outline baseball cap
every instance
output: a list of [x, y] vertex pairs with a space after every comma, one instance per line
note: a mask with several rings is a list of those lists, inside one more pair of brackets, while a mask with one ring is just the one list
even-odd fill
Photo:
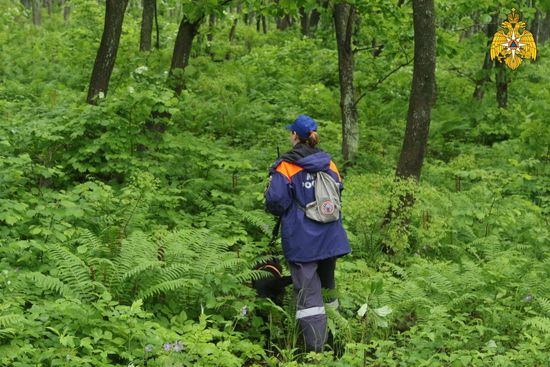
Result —
[[297, 133], [300, 138], [305, 139], [309, 137], [310, 132], [317, 130], [317, 125], [314, 119], [306, 115], [299, 115], [291, 125], [286, 126], [286, 128]]

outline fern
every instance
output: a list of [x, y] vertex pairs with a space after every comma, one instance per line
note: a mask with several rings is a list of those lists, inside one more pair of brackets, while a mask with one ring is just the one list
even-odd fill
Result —
[[550, 335], [550, 318], [546, 317], [534, 317], [529, 319], [524, 322], [524, 326], [529, 326], [541, 332], [546, 335]]
[[44, 289], [53, 291], [67, 298], [76, 298], [75, 292], [68, 286], [64, 282], [57, 278], [40, 273], [32, 272], [24, 275], [29, 279], [37, 286]]
[[199, 289], [202, 285], [199, 279], [177, 279], [163, 282], [155, 285], [144, 290], [145, 291], [140, 292], [139, 297], [145, 300], [151, 297], [156, 296], [163, 293], [167, 293], [182, 289]]
[[152, 269], [158, 269], [164, 264], [160, 261], [154, 260], [156, 261], [145, 261], [137, 265], [126, 272], [121, 276], [121, 281], [123, 282], [140, 274]]
[[63, 281], [66, 285], [82, 298], [92, 299], [95, 286], [92, 280], [89, 268], [81, 259], [62, 246], [53, 246], [46, 249], [46, 251], [51, 259], [56, 265], [56, 269], [59, 274], [59, 279]]
[[6, 315], [0, 316], [0, 328], [5, 328], [14, 325], [16, 325], [24, 321], [24, 317], [20, 315], [14, 314], [8, 314], [10, 315]]

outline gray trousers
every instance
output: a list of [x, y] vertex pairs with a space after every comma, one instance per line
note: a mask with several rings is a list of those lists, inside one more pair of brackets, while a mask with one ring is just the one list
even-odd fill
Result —
[[[322, 288], [331, 290], [335, 288], [334, 272], [335, 268], [336, 258], [331, 258], [314, 262], [300, 263], [289, 263], [296, 299], [296, 316], [304, 341], [306, 351], [312, 351], [321, 352], [327, 338], [327, 321], [323, 299]], [[332, 304], [338, 301], [333, 301]]]

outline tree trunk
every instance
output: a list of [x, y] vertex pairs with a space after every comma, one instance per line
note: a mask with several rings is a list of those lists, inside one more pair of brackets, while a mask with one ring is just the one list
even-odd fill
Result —
[[290, 27], [292, 24], [292, 19], [290, 15], [286, 15], [282, 18], [277, 18], [276, 22], [277, 26], [277, 29], [283, 31]]
[[53, 4], [52, 0], [46, 0], [46, 3], [45, 3], [47, 10], [48, 16], [51, 16], [53, 12]]
[[21, 0], [22, 5], [26, 8], [29, 9], [27, 8], [31, 8], [31, 0]]
[[354, 22], [355, 10], [352, 5], [345, 3], [335, 4], [334, 13], [334, 20], [338, 53], [338, 58], [340, 89], [340, 104], [342, 123], [342, 149], [344, 161], [348, 164], [354, 160], [358, 150], [359, 138], [358, 115], [355, 102], [353, 80], [353, 59], [352, 44], [351, 40], [352, 36], [352, 27]]
[[155, 12], [155, 4], [156, 0], [143, 0], [143, 7], [141, 27], [140, 38], [140, 51], [150, 51], [151, 49], [152, 32], [153, 28], [153, 23]]
[[193, 22], [184, 17], [181, 22], [176, 39], [172, 59], [169, 77], [169, 82], [171, 86], [179, 96], [184, 87], [184, 80], [183, 76], [184, 70], [188, 63], [193, 41], [198, 29], [200, 23], [202, 19], [202, 17]]
[[482, 67], [481, 74], [477, 79], [473, 97], [478, 100], [482, 100], [484, 94], [484, 90], [483, 88], [484, 84], [490, 80], [490, 70], [494, 62], [491, 60], [490, 53], [490, 47], [493, 37], [497, 30], [498, 24], [498, 13], [492, 16], [491, 22], [487, 26], [487, 35], [488, 39], [487, 46], [487, 50], [485, 56], [484, 62]]
[[267, 34], [267, 17], [264, 15], [262, 15], [261, 18], [262, 30], [264, 34]]
[[311, 13], [309, 21], [309, 26], [310, 30], [315, 30], [317, 27], [320, 21], [321, 17], [321, 12], [317, 9], [323, 9], [325, 12], [328, 6], [328, 0], [317, 0], [318, 8], [314, 8]]
[[550, 37], [550, 8], [546, 13], [545, 18], [542, 22], [539, 38], [540, 40], [540, 46], [544, 45], [544, 44]]
[[535, 19], [534, 19], [531, 32], [532, 32], [535, 43], [538, 44], [539, 41], [542, 23], [542, 14], [541, 10], [537, 8], [535, 14]]
[[40, 4], [40, 0], [32, 0], [31, 7], [32, 5], [32, 16], [33, 24], [37, 26], [39, 26], [41, 23], [41, 11], [40, 13], [41, 8]]
[[115, 62], [121, 34], [124, 14], [129, 0], [106, 0], [104, 28], [100, 45], [96, 57], [89, 87], [87, 101], [90, 104], [97, 104], [97, 98], [102, 94], [106, 97], [110, 78]]
[[157, 50], [160, 49], [160, 33], [158, 19], [158, 7], [157, 0], [154, 0], [154, 16], [156, 32], [156, 44], [155, 46]]
[[229, 33], [228, 39], [231, 44], [234, 40], [236, 35], [236, 31], [238, 22], [238, 18], [236, 17], [233, 21], [232, 26]]
[[496, 74], [496, 98], [498, 107], [503, 108], [507, 108], [508, 88], [508, 77], [506, 69], [506, 66], [504, 62], [496, 62], [497, 71]]
[[310, 16], [304, 7], [300, 7], [299, 12], [300, 16], [301, 30], [302, 35], [307, 37], [311, 34], [309, 34], [310, 20]]
[[66, 4], [66, 0], [61, 0], [61, 5], [63, 8], [63, 18], [65, 22], [68, 21], [70, 13], [70, 6]]
[[413, 0], [414, 44], [414, 64], [412, 85], [408, 111], [406, 131], [397, 169], [396, 176], [403, 178], [414, 178], [417, 182], [420, 177], [428, 136], [432, 106], [435, 100], [435, 71], [436, 49], [434, 0]]
[[210, 43], [213, 39], [213, 34], [216, 23], [216, 18], [215, 14], [210, 14], [208, 20], [208, 30], [206, 38]]

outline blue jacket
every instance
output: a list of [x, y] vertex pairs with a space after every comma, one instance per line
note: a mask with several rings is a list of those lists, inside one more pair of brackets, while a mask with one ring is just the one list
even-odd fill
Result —
[[345, 231], [342, 225], [342, 217], [337, 221], [329, 223], [319, 223], [306, 217], [304, 211], [300, 208], [315, 200], [314, 187], [314, 177], [308, 173], [322, 171], [326, 171], [342, 186], [340, 175], [336, 166], [331, 160], [330, 156], [322, 150], [310, 147], [304, 144], [297, 144], [292, 151], [285, 154], [273, 164], [270, 170], [270, 183], [265, 193], [265, 199], [266, 209], [273, 214], [281, 217], [281, 232], [283, 251], [286, 259], [291, 262], [311, 262], [344, 255], [350, 252], [349, 242]]

